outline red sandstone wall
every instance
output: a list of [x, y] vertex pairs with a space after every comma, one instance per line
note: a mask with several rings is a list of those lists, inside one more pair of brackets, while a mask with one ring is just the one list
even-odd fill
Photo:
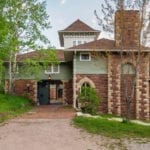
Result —
[[[125, 92], [125, 88], [126, 86], [128, 90], [127, 91], [129, 96], [131, 95], [131, 91], [132, 87], [131, 89], [133, 79], [134, 79], [133, 75], [121, 75], [121, 116], [125, 117], [126, 115], [126, 107]], [[130, 117], [132, 118], [136, 118], [136, 87], [135, 89], [134, 98], [131, 103], [130, 106], [130, 113], [131, 113]]]
[[[107, 113], [108, 111], [108, 100], [107, 102], [108, 96], [108, 78], [106, 74], [102, 75], [103, 74], [99, 75], [84, 75], [78, 74], [77, 76], [76, 74], [77, 81], [76, 81], [77, 83], [82, 79], [85, 77], [90, 78], [88, 79], [92, 80], [95, 85], [96, 90], [98, 94], [102, 99], [102, 101], [99, 107], [99, 110], [103, 113]], [[79, 93], [79, 91], [76, 92]]]
[[[36, 85], [36, 81], [32, 80], [16, 80], [14, 84], [14, 93], [19, 96], [23, 96], [28, 98], [34, 101], [36, 101], [37, 93], [36, 94], [37, 90]], [[8, 92], [9, 84], [8, 85], [9, 81], [7, 79], [5, 82], [5, 90], [6, 94]]]
[[70, 80], [66, 82], [64, 82], [63, 95], [63, 97], [65, 102], [70, 105], [73, 104], [73, 82], [74, 81]]

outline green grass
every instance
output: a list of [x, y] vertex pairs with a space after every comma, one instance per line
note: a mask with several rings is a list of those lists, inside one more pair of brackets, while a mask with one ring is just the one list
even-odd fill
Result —
[[32, 104], [31, 101], [26, 98], [22, 98], [22, 97], [15, 96], [4, 94], [0, 94], [0, 122], [2, 122], [8, 119], [19, 115], [25, 112], [26, 112], [32, 108]]
[[124, 138], [122, 137], [131, 138], [139, 137], [146, 138], [150, 138], [150, 126], [144, 126], [132, 123], [123, 123], [115, 121], [110, 121], [106, 119], [99, 118], [95, 118], [79, 117], [75, 117], [73, 120], [74, 124], [78, 127], [80, 127], [91, 133], [98, 134], [114, 138]]

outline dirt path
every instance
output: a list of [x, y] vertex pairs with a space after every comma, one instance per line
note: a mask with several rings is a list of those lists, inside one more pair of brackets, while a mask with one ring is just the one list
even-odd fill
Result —
[[[1, 126], [0, 127], [0, 150], [109, 150], [113, 149], [124, 150], [128, 149], [131, 150], [150, 150], [150, 142], [146, 141], [145, 139], [141, 140], [123, 140], [117, 139], [119, 140], [110, 139], [105, 137], [89, 134], [80, 129], [75, 128], [72, 124], [71, 120], [72, 116], [76, 113], [71, 109], [58, 107], [49, 110], [50, 107], [46, 107], [47, 111], [43, 108], [39, 107], [29, 113], [26, 114], [19, 118], [11, 120], [7, 123]], [[36, 117], [39, 116], [39, 118]]]

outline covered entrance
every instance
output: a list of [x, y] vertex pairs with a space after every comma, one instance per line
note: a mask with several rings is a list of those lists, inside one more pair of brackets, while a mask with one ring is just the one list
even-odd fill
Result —
[[56, 104], [62, 104], [63, 100], [63, 85], [61, 80], [43, 80], [39, 82], [38, 83], [38, 90], [37, 94], [39, 103], [41, 105]]

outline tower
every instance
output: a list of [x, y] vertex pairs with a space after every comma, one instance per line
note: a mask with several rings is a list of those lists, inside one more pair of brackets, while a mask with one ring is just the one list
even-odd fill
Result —
[[82, 44], [96, 40], [98, 38], [100, 31], [94, 29], [89, 26], [80, 20], [78, 19], [69, 26], [63, 30], [59, 31], [58, 30], [59, 36], [59, 38], [61, 47], [67, 48]]

